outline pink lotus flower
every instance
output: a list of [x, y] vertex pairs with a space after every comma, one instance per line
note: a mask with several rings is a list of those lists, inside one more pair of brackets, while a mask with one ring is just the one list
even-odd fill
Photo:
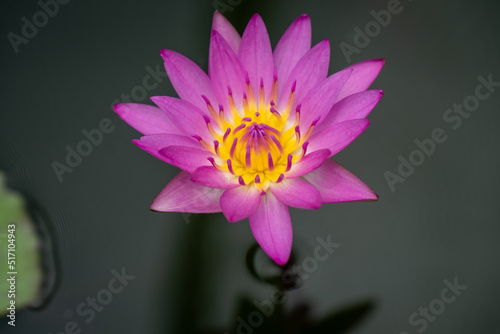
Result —
[[356, 177], [329, 158], [343, 149], [365, 130], [370, 123], [365, 118], [383, 96], [382, 90], [366, 90], [379, 73], [384, 63], [382, 59], [361, 62], [327, 77], [330, 57], [329, 40], [323, 40], [311, 48], [311, 28], [309, 15], [302, 15], [292, 23], [273, 50], [262, 18], [257, 14], [253, 16], [241, 37], [234, 28], [220, 13], [215, 12], [211, 34], [208, 75], [193, 62], [174, 51], [162, 50], [166, 71], [179, 97], [157, 96], [150, 99], [159, 107], [130, 103], [118, 103], [114, 108], [121, 118], [145, 135], [133, 143], [158, 158], [183, 170], [164, 189], [151, 205], [151, 210], [167, 212], [213, 213], [222, 211], [231, 223], [248, 218], [255, 238], [263, 249], [277, 264], [282, 265], [288, 261], [292, 245], [292, 227], [288, 206], [306, 209], [317, 209], [324, 203], [375, 200], [379, 197]]

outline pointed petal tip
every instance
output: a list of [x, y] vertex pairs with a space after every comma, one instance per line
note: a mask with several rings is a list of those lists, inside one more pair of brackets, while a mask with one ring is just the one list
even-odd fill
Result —
[[254, 14], [253, 14], [249, 22], [251, 22], [255, 20], [259, 20], [259, 18], [262, 22], [263, 21], [262, 17], [257, 13], [256, 13]]
[[286, 265], [288, 262], [290, 258], [290, 254], [287, 254], [289, 255], [285, 257], [281, 257], [275, 256], [271, 257], [271, 258], [277, 265], [282, 266]]
[[120, 115], [125, 112], [124, 107], [125, 109], [124, 104], [126, 103], [118, 103], [113, 105], [113, 109], [116, 113]]
[[164, 61], [170, 60], [169, 59], [173, 53], [175, 53], [174, 51], [167, 49], [161, 49], [160, 52], [160, 54]]

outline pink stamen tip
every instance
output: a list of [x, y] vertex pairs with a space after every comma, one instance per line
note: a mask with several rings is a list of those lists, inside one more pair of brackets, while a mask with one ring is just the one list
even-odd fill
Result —
[[207, 105], [211, 105], [210, 100], [204, 95], [202, 95], [202, 97]]
[[206, 123], [209, 124], [210, 122], [210, 118], [206, 115], [204, 114], [202, 115]]
[[293, 155], [291, 154], [289, 154], [287, 158], [287, 166], [285, 172], [291, 171], [290, 170], [292, 166], [292, 163]]
[[235, 148], [236, 148], [238, 140], [238, 138], [234, 138], [234, 140], [230, 150], [230, 154], [231, 160], [234, 156]]
[[275, 115], [280, 118], [281, 118], [281, 114], [273, 107], [275, 106], [271, 106], [270, 108], [270, 112], [274, 115]]
[[277, 67], [274, 68], [273, 76], [273, 80], [276, 82], [278, 80]]
[[256, 117], [259, 117], [261, 115], [259, 114], [261, 113], [257, 112], [255, 113]]
[[274, 163], [273, 161], [271, 152], [268, 152], [268, 166], [270, 171], [274, 171]]
[[255, 183], [259, 184], [260, 182], [261, 184], [260, 176], [258, 175], [256, 175], [255, 179]]
[[277, 138], [273, 135], [271, 135], [271, 137], [274, 142], [276, 146], [279, 150], [281, 155], [285, 154], [284, 153], [283, 148], [281, 144]]
[[232, 91], [230, 87], [228, 85], [227, 89], [228, 87], [228, 95], [231, 96], [232, 96]]
[[295, 132], [297, 141], [300, 141], [301, 137], [300, 127], [298, 124], [295, 128]]
[[264, 87], [263, 77], [261, 77], [260, 80], [260, 88], [263, 89]]
[[249, 145], [246, 146], [246, 151], [245, 160], [246, 166], [247, 168], [251, 168], [251, 146]]
[[282, 182], [284, 178], [284, 174], [280, 174], [279, 178], [277, 179], [276, 183], [278, 183]]
[[272, 127], [266, 124], [261, 124], [260, 126], [266, 130], [270, 131], [275, 134], [279, 136], [281, 135], [280, 131], [279, 131]]
[[219, 110], [220, 112], [224, 112], [224, 109], [222, 104], [219, 104]]
[[246, 122], [250, 122], [253, 120], [251, 118], [247, 117], [246, 117], [242, 119], [242, 121]]
[[208, 159], [212, 165], [217, 168], [217, 166], [216, 166], [214, 158], [211, 157], [207, 157], [207, 161]]
[[300, 114], [301, 110], [301, 104], [298, 104], [296, 108], [296, 112]]
[[245, 71], [245, 81], [248, 86], [250, 84], [250, 80], [249, 75], [247, 71]]
[[245, 186], [246, 185], [244, 181], [242, 176], [239, 176], [238, 180], [240, 185]]
[[248, 99], [248, 97], [245, 91], [243, 94], [243, 99], [246, 100]]
[[192, 137], [199, 141], [202, 141], [202, 138], [198, 135], [192, 135]]
[[219, 142], [216, 140], [214, 140], [213, 143], [214, 145], [214, 149], [217, 155], [219, 156]]
[[262, 196], [266, 195], [266, 191], [262, 191], [260, 195]]
[[243, 129], [244, 127], [245, 129], [246, 124], [240, 124], [239, 126], [235, 128], [233, 134], [236, 135], [236, 133]]
[[305, 155], [307, 152], [307, 150], [309, 142], [305, 142], [302, 146], [303, 151], [303, 155]]
[[291, 88], [291, 93], [294, 93], [296, 89], [296, 85], [297, 81], [294, 81]]
[[321, 117], [322, 116], [318, 116], [311, 124], [311, 127], [317, 126], [316, 125], [319, 121]]
[[230, 127], [229, 129], [228, 127], [226, 131], [224, 134], [223, 138], [223, 142], [225, 142], [227, 138], [231, 131]]
[[227, 162], [228, 169], [231, 174], [234, 175], [235, 175], [234, 171], [232, 167], [232, 163], [231, 159], [228, 159]]
[[270, 103], [271, 106], [275, 106], [275, 104], [274, 100], [271, 100]]

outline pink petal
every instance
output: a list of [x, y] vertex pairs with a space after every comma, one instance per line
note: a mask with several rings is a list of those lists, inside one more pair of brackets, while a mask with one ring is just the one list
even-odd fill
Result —
[[307, 129], [315, 119], [319, 119], [320, 124], [331, 109], [335, 102], [339, 93], [352, 72], [352, 69], [347, 69], [336, 73], [319, 83], [313, 88], [309, 92], [301, 101], [301, 109], [302, 111], [300, 119], [300, 125], [301, 129]]
[[339, 101], [345, 97], [362, 91], [366, 90], [376, 78], [380, 72], [385, 63], [385, 59], [374, 59], [361, 62], [350, 66], [345, 69], [353, 69], [353, 73], [343, 88], [337, 99]]
[[368, 126], [370, 122], [366, 119], [356, 119], [335, 124], [313, 135], [309, 140], [308, 150], [313, 152], [322, 149], [329, 149], [331, 152], [331, 157], [343, 149], [348, 145], [364, 131]]
[[286, 178], [289, 179], [299, 177], [308, 173], [320, 167], [324, 162], [327, 159], [332, 155], [329, 149], [322, 149], [313, 152], [306, 155], [300, 160], [297, 163], [293, 164], [291, 170], [286, 174]]
[[126, 122], [135, 129], [143, 134], [147, 135], [161, 133], [181, 134], [180, 130], [173, 124], [164, 111], [157, 107], [143, 104], [129, 103], [119, 103], [114, 105], [114, 111]]
[[219, 203], [222, 192], [222, 190], [205, 187], [190, 181], [191, 174], [184, 172], [180, 172], [161, 192], [152, 203], [151, 210], [165, 212], [178, 212], [201, 213], [214, 213], [222, 211]]
[[268, 88], [266, 90], [270, 96], [270, 93], [273, 80], [274, 63], [271, 45], [265, 25], [261, 17], [256, 13], [249, 22], [243, 34], [240, 47], [238, 53], [238, 57], [243, 67], [248, 74], [255, 96], [258, 96], [260, 82], [262, 77], [264, 86]]
[[245, 89], [245, 77], [243, 68], [235, 53], [221, 35], [216, 31], [212, 31], [210, 46], [209, 61], [209, 73], [216, 96], [221, 104], [224, 106], [225, 110], [229, 110], [228, 103], [228, 87], [230, 87], [237, 107], [241, 106], [241, 103]]
[[203, 117], [204, 113], [189, 102], [180, 99], [167, 96], [155, 96], [150, 99], [161, 108], [168, 116], [172, 122], [187, 136], [198, 135], [202, 137], [207, 142], [211, 142], [213, 138], [208, 129], [205, 121]]
[[164, 161], [185, 171], [189, 173], [193, 173], [198, 167], [211, 165], [210, 161], [206, 158], [215, 156], [212, 153], [202, 149], [195, 148], [183, 146], [169, 146], [159, 150], [159, 154], [162, 156]]
[[232, 175], [228, 172], [222, 171], [212, 166], [204, 166], [196, 169], [191, 178], [193, 182], [209, 187], [221, 189], [225, 189], [234, 188], [240, 186], [239, 182], [237, 177]]
[[287, 206], [282, 203], [269, 191], [262, 199], [256, 212], [249, 217], [250, 226], [253, 234], [256, 240], [265, 252], [279, 265], [283, 265], [288, 262], [292, 247], [293, 233], [290, 215]]
[[380, 90], [370, 90], [368, 91], [364, 91], [350, 95], [338, 102], [334, 104], [330, 111], [323, 121], [318, 126], [314, 131], [320, 131], [334, 124], [353, 119], [361, 119], [366, 117], [377, 104], [383, 96], [383, 92]]
[[140, 140], [135, 139], [131, 141], [139, 147], [147, 152], [160, 159], [165, 161], [165, 157], [159, 153], [160, 150], [168, 146], [173, 146], [171, 145], [190, 147], [200, 149], [202, 148], [198, 141], [188, 137], [180, 135], [166, 134], [154, 134], [141, 137]]
[[279, 91], [280, 97], [282, 92], [283, 87], [287, 80], [290, 73], [295, 66], [311, 47], [311, 24], [310, 17], [304, 14], [300, 16], [290, 25], [281, 38], [275, 48], [274, 53], [274, 63], [277, 69]]
[[280, 97], [279, 110], [281, 110], [285, 107], [294, 82], [296, 82], [295, 98], [295, 102], [299, 101], [317, 84], [327, 78], [330, 56], [330, 45], [328, 40], [323, 40], [307, 52], [299, 61], [290, 74], [284, 86]]
[[321, 196], [318, 190], [312, 185], [300, 178], [293, 179], [285, 179], [279, 183], [271, 183], [271, 191], [279, 201], [288, 206], [304, 209], [319, 209], [321, 206]]
[[229, 21], [223, 16], [220, 12], [216, 11], [213, 17], [212, 29], [218, 32], [226, 41], [233, 50], [235, 54], [237, 54], [240, 46], [241, 38], [239, 34]]
[[365, 184], [358, 178], [334, 161], [329, 159], [319, 168], [311, 173], [304, 176], [305, 179], [318, 189], [321, 195], [323, 203], [327, 203], [353, 201], [370, 201], [377, 200], [378, 196]]
[[189, 102], [203, 111], [207, 110], [207, 106], [205, 101], [202, 97], [202, 95], [206, 96], [214, 106], [218, 105], [212, 86], [211, 81], [206, 73], [197, 65], [189, 59], [173, 51], [163, 49], [161, 54], [165, 62], [165, 68], [169, 78], [173, 86], [180, 98]]
[[261, 200], [261, 192], [252, 184], [245, 186], [241, 186], [236, 188], [225, 190], [221, 197], [220, 204], [223, 212], [229, 222], [235, 222], [246, 218], [253, 214], [257, 209]]

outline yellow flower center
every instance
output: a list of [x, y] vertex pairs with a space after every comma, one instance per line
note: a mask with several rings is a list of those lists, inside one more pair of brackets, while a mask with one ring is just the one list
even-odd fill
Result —
[[266, 191], [271, 182], [281, 182], [294, 163], [298, 162], [305, 154], [307, 149], [307, 140], [313, 130], [316, 121], [308, 128], [306, 132], [302, 133], [299, 125], [300, 115], [300, 104], [296, 107], [294, 115], [291, 111], [294, 101], [295, 83], [292, 87], [286, 107], [280, 112], [275, 102], [277, 98], [277, 80], [275, 76], [269, 102], [266, 102], [262, 79], [259, 89], [259, 97], [257, 102], [248, 78], [246, 92], [243, 97], [242, 107], [237, 108], [230, 88], [228, 88], [229, 114], [220, 105], [217, 113], [208, 100], [204, 97], [209, 111], [216, 124], [212, 125], [208, 117], [205, 118], [208, 127], [215, 139], [213, 145], [204, 142], [201, 138], [197, 138], [205, 147], [216, 155], [218, 159], [209, 159], [214, 166], [235, 176], [242, 185], [253, 184], [262, 191]]

